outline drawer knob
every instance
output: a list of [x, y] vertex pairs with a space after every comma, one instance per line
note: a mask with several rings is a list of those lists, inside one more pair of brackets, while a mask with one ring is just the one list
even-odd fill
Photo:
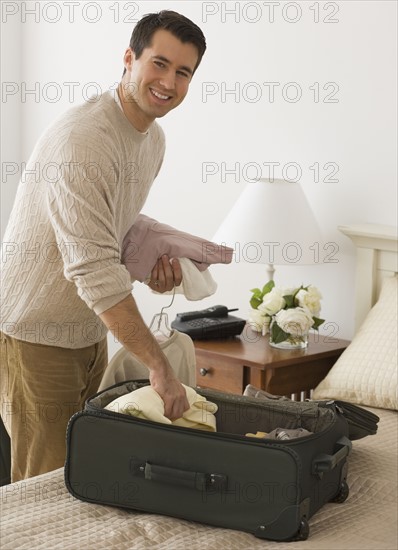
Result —
[[207, 376], [205, 375], [209, 372], [208, 369], [204, 368], [200, 368], [200, 370], [199, 371], [201, 376]]

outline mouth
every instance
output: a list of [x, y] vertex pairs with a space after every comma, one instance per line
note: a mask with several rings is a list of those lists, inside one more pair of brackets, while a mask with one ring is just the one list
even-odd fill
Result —
[[164, 103], [170, 100], [171, 98], [171, 96], [166, 95], [156, 91], [154, 89], [150, 88], [149, 89], [150, 91], [153, 97], [154, 97], [161, 102]]

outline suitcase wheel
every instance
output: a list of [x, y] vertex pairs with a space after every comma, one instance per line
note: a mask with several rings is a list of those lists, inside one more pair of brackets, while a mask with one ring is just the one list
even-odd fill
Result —
[[343, 481], [340, 486], [339, 490], [335, 497], [334, 496], [332, 500], [331, 498], [331, 502], [339, 503], [343, 503], [347, 498], [349, 494], [349, 487], [345, 480]]
[[307, 519], [303, 517], [300, 522], [299, 528], [296, 534], [291, 540], [294, 541], [302, 541], [307, 540], [307, 539], [309, 535], [309, 525]]

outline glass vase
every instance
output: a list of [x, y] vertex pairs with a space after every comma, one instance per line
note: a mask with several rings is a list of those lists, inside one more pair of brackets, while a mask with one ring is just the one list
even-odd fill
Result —
[[308, 332], [298, 335], [289, 335], [288, 338], [282, 341], [274, 341], [273, 336], [272, 324], [276, 321], [272, 321], [270, 329], [270, 336], [269, 340], [270, 346], [280, 349], [292, 350], [297, 349], [303, 349], [307, 348], [308, 344], [308, 336], [309, 336]]

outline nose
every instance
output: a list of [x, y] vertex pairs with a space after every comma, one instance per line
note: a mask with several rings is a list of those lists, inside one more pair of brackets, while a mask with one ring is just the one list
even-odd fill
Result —
[[167, 70], [162, 76], [159, 80], [160, 85], [166, 89], [169, 90], [174, 90], [175, 88], [175, 74], [173, 70]]

